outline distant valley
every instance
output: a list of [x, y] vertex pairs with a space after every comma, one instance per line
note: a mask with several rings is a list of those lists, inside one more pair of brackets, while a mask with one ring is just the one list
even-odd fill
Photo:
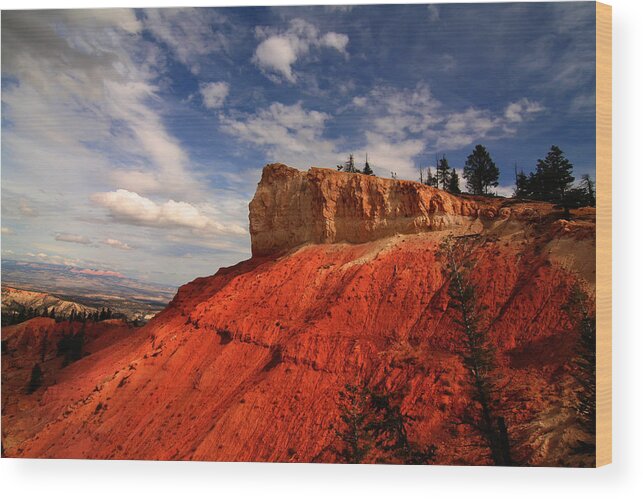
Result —
[[172, 299], [177, 290], [173, 287], [144, 282], [129, 278], [115, 272], [99, 271], [45, 263], [2, 260], [2, 315], [26, 308], [56, 310], [59, 314], [68, 315], [72, 311], [90, 313], [107, 309], [132, 321], [143, 321], [147, 320], [164, 308]]

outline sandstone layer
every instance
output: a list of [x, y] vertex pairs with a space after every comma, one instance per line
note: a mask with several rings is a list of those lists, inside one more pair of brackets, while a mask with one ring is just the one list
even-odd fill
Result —
[[441, 190], [412, 181], [388, 179], [372, 176], [348, 173], [319, 168], [312, 168], [305, 172], [278, 163], [265, 166], [255, 195], [250, 204], [250, 231], [252, 238], [252, 254], [257, 256], [274, 254], [307, 243], [313, 244], [346, 242], [357, 243], [372, 241], [397, 234], [412, 234], [470, 224], [477, 218], [479, 206], [475, 201], [451, 195]]

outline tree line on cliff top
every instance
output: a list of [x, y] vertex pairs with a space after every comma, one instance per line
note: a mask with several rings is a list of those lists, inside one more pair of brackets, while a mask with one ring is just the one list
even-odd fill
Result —
[[[545, 158], [537, 161], [535, 171], [526, 174], [523, 170], [515, 172], [515, 184], [514, 197], [518, 198], [551, 202], [569, 214], [570, 209], [585, 206], [595, 206], [596, 202], [594, 182], [589, 175], [583, 175], [578, 185], [574, 185], [573, 166], [558, 146], [552, 145]], [[493, 188], [498, 186], [499, 170], [487, 149], [478, 143], [466, 159], [463, 171], [463, 176], [466, 183], [466, 189], [469, 194], [489, 196], [493, 194]], [[435, 173], [430, 166], [426, 169], [419, 167], [421, 183], [455, 194], [461, 194], [460, 178], [455, 168], [450, 166], [447, 158], [445, 154], [440, 158], [436, 158]], [[368, 154], [362, 171], [357, 167], [352, 153], [346, 162], [337, 166], [338, 171], [374, 175], [372, 168], [368, 161]], [[397, 178], [395, 172], [391, 172], [392, 178]]]

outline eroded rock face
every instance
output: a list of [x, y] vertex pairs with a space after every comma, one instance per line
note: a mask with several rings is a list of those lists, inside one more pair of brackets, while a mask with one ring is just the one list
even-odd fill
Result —
[[307, 243], [315, 244], [340, 242], [361, 243], [372, 241], [397, 234], [412, 234], [449, 228], [469, 224], [478, 216], [479, 207], [475, 201], [454, 196], [440, 190], [411, 181], [387, 179], [365, 175], [340, 172], [315, 167], [305, 172], [280, 164], [272, 164], [265, 167], [254, 198], [250, 204], [250, 231], [252, 239], [252, 252], [254, 256], [263, 256], [277, 253]]

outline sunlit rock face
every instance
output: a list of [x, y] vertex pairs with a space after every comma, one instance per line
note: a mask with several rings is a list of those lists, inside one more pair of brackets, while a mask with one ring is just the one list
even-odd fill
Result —
[[254, 198], [250, 204], [250, 231], [252, 239], [252, 251], [255, 256], [274, 254], [307, 243], [315, 244], [340, 242], [359, 243], [372, 241], [397, 234], [411, 234], [444, 229], [455, 226], [469, 224], [477, 216], [479, 208], [475, 201], [451, 195], [443, 191], [413, 181], [397, 180], [317, 168], [305, 172], [280, 164], [272, 164], [265, 167]]

